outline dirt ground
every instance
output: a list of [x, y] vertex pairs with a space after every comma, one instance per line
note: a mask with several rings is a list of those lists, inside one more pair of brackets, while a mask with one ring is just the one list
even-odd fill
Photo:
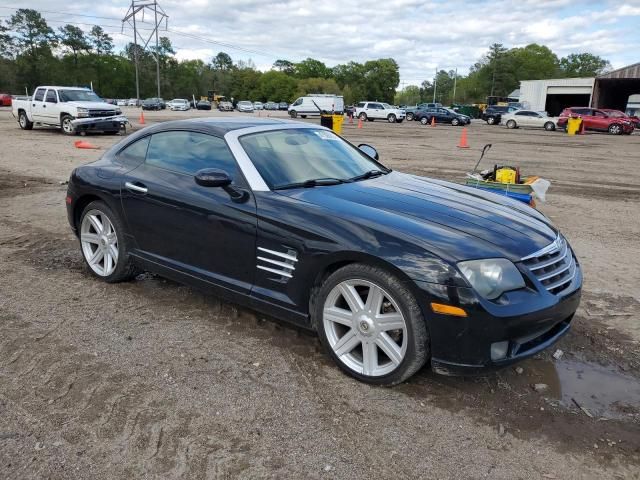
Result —
[[[597, 134], [569, 137], [559, 132], [507, 129], [475, 122], [468, 128], [470, 150], [455, 148], [462, 129], [448, 126], [425, 127], [416, 122], [345, 124], [344, 136], [354, 143], [368, 142], [378, 148], [383, 163], [398, 170], [460, 182], [473, 166], [484, 143], [494, 145], [480, 167], [498, 163], [519, 165], [525, 174], [536, 174], [552, 180], [547, 203], [539, 206], [569, 238], [584, 269], [584, 296], [571, 333], [557, 345], [564, 355], [553, 359], [554, 349], [513, 368], [475, 378], [440, 377], [425, 369], [408, 382], [393, 388], [374, 388], [344, 376], [322, 351], [316, 337], [149, 274], [128, 283], [108, 286], [88, 275], [66, 220], [63, 184], [73, 167], [93, 160], [121, 137], [93, 136], [86, 138], [102, 150], [75, 150], [74, 139], [52, 129], [21, 131], [7, 109], [0, 112], [0, 479], [214, 478], [347, 479], [384, 478], [473, 479], [640, 479], [640, 134], [619, 137]], [[216, 112], [154, 112], [145, 114], [148, 123], [174, 118], [220, 114]], [[531, 387], [538, 382], [549, 386], [540, 393]], [[129, 110], [135, 129], [139, 111]]]

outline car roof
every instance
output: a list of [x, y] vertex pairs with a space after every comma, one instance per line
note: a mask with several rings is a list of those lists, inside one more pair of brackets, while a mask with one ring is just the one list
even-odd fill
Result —
[[191, 129], [205, 131], [217, 136], [223, 136], [230, 131], [254, 127], [283, 124], [299, 123], [306, 126], [306, 123], [293, 121], [285, 119], [265, 118], [250, 118], [252, 119], [240, 118], [210, 117], [206, 118], [201, 118], [178, 120], [159, 123], [145, 130], [146, 132], [151, 133], [175, 129]]

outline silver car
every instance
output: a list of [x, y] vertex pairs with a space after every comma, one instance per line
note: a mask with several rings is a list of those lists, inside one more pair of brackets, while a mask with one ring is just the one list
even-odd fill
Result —
[[241, 101], [237, 103], [236, 107], [239, 112], [249, 113], [253, 113], [254, 111], [254, 107], [251, 101]]

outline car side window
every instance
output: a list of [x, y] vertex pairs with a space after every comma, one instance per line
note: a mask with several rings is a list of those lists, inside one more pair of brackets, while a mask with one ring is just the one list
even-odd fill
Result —
[[57, 103], [57, 100], [56, 91], [51, 89], [49, 90], [47, 90], [45, 101], [48, 103]]
[[37, 89], [34, 95], [33, 101], [42, 101], [44, 97], [45, 91], [45, 89]]
[[121, 151], [117, 155], [117, 161], [128, 166], [137, 166], [143, 163], [145, 160], [146, 155], [151, 136], [147, 136], [134, 142]]
[[224, 139], [210, 135], [196, 132], [184, 131], [168, 131], [154, 134], [151, 139], [146, 158], [146, 164], [181, 173], [193, 175], [199, 170], [206, 168], [213, 168], [224, 170], [233, 178], [237, 177], [238, 169], [235, 159], [228, 148]]

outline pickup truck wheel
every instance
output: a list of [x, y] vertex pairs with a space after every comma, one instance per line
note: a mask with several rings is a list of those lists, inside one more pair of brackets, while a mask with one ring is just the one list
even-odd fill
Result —
[[491, 125], [495, 124], [496, 120], [495, 117], [488, 117], [486, 121], [487, 123], [487, 124]]
[[308, 117], [305, 115], [301, 115], [301, 118], [305, 119]]
[[289, 111], [291, 112], [289, 113], [291, 118], [297, 118], [297, 112], [295, 110], [291, 110], [293, 111]]
[[350, 264], [336, 271], [325, 280], [311, 300], [310, 308], [313, 322], [323, 346], [341, 369], [352, 377], [367, 383], [390, 386], [402, 382], [418, 371], [429, 359], [429, 339], [425, 320], [417, 300], [405, 283], [390, 272], [371, 265], [359, 264]]
[[75, 129], [72, 123], [73, 117], [67, 114], [66, 114], [62, 116], [61, 121], [61, 125], [63, 133], [67, 135], [72, 135], [75, 133]]
[[367, 116], [366, 113], [362, 112], [358, 117], [359, 119], [363, 121], [367, 120]]
[[414, 114], [410, 112], [406, 114], [406, 119], [409, 121], [413, 121], [414, 119]]
[[516, 128], [517, 124], [516, 123], [514, 120], [508, 120], [506, 124], [507, 128], [512, 129]]
[[420, 118], [420, 123], [423, 125], [427, 125], [429, 123], [429, 119], [425, 116], [424, 116]]
[[26, 112], [22, 111], [20, 111], [18, 118], [19, 123], [20, 127], [24, 130], [29, 130], [33, 129], [33, 122], [29, 121], [28, 116], [27, 118]]
[[608, 131], [611, 134], [616, 135], [620, 135], [623, 133], [623, 129], [621, 125], [617, 124], [613, 124], [609, 126]]
[[453, 120], [452, 118], [451, 125], [454, 126], [458, 126], [460, 123], [459, 119], [455, 118]]
[[547, 131], [554, 131], [556, 128], [554, 123], [552, 122], [547, 122], [546, 124], [545, 122], [544, 129]]
[[396, 121], [396, 116], [393, 114], [389, 114], [387, 118], [388, 122], [391, 123], [395, 123]]

